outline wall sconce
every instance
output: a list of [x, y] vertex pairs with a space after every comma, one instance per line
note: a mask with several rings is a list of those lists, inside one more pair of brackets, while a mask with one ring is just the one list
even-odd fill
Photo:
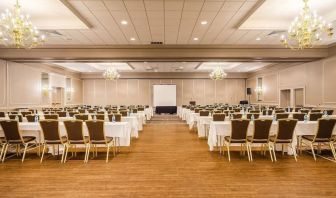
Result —
[[257, 88], [256, 86], [255, 92], [257, 93], [257, 97], [258, 101], [261, 101], [261, 97], [259, 96], [261, 96], [263, 92], [263, 88], [259, 86]]
[[48, 87], [49, 86], [46, 86], [42, 87], [42, 92], [46, 97], [48, 95], [51, 90], [52, 92], [52, 88]]

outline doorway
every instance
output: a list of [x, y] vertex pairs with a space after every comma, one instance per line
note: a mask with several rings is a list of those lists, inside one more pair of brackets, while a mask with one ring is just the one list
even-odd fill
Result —
[[291, 105], [290, 98], [291, 94], [291, 90], [290, 89], [286, 89], [284, 90], [280, 90], [280, 107], [287, 107]]
[[302, 88], [296, 88], [298, 89], [294, 89], [294, 106], [297, 107], [303, 107], [304, 105], [304, 89]]
[[52, 106], [55, 107], [62, 107], [64, 103], [64, 89], [60, 87], [53, 87], [52, 90]]

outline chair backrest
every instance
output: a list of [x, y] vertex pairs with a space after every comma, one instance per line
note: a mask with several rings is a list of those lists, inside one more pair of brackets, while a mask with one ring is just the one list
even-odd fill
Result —
[[68, 141], [75, 141], [84, 140], [83, 129], [83, 121], [81, 120], [66, 120], [68, 121], [64, 121], [64, 123], [67, 133]]
[[144, 111], [145, 108], [143, 107], [138, 107], [138, 111]]
[[259, 114], [261, 112], [258, 110], [251, 110], [250, 113], [255, 114]]
[[213, 114], [213, 121], [225, 121], [225, 114], [223, 113], [217, 113]]
[[23, 121], [22, 115], [12, 114], [10, 115], [9, 116], [10, 121], [11, 120], [16, 120], [14, 119], [18, 118], [20, 123], [21, 122]]
[[310, 110], [308, 109], [301, 109], [300, 112], [303, 113], [308, 114]]
[[122, 114], [110, 114], [108, 116], [110, 122], [112, 122], [113, 115], [115, 116], [115, 121], [117, 122], [121, 122]]
[[285, 110], [275, 110], [275, 114], [285, 113]]
[[290, 116], [289, 115], [288, 113], [277, 113], [276, 116], [276, 120], [282, 119], [286, 119]]
[[23, 117], [27, 117], [26, 116], [31, 114], [31, 112], [29, 111], [25, 111], [27, 112], [21, 112], [21, 114]]
[[241, 119], [242, 118], [242, 114], [241, 114], [236, 113], [232, 114], [233, 119]]
[[299, 121], [304, 121], [304, 118], [306, 114], [304, 113], [294, 113], [293, 115], [293, 119], [295, 119]]
[[37, 116], [37, 121], [41, 120], [40, 119], [39, 115], [30, 115], [26, 115], [26, 118], [28, 122], [35, 122], [35, 117]]
[[312, 113], [321, 113], [321, 110], [315, 109], [310, 111]]
[[332, 136], [336, 121], [336, 119], [319, 119], [318, 121], [318, 125], [317, 132], [315, 138], [323, 138], [321, 139], [327, 138], [331, 138]]
[[99, 115], [103, 114], [104, 116], [105, 112], [103, 111], [98, 111], [97, 114], [101, 114]]
[[222, 112], [227, 116], [229, 116], [230, 112], [229, 110], [226, 110]]
[[48, 119], [58, 120], [58, 116], [59, 118], [58, 114], [50, 114], [48, 115], [44, 115], [44, 118], [50, 120]]
[[298, 112], [303, 108], [299, 107], [295, 107], [294, 110], [294, 112]]
[[20, 113], [16, 111], [13, 111], [8, 113], [11, 114], [18, 115]]
[[310, 113], [309, 118], [310, 121], [316, 121], [321, 118], [322, 118], [323, 114], [321, 113]]
[[0, 117], [5, 117], [5, 112], [0, 112]]
[[78, 112], [83, 114], [87, 112], [86, 111], [85, 109], [79, 109]]
[[67, 112], [63, 111], [59, 112], [55, 112], [57, 113], [59, 117], [66, 117], [67, 116]]
[[98, 114], [96, 115], [95, 115], [97, 120], [101, 120], [105, 121], [105, 115], [103, 114]]
[[[335, 110], [324, 110], [326, 111], [328, 115], [333, 115], [334, 111]], [[0, 117], [1, 117], [1, 116], [0, 115]]]
[[59, 122], [56, 120], [41, 120], [40, 123], [41, 128], [44, 136], [44, 140], [47, 141], [61, 141], [61, 139], [59, 133]]
[[138, 111], [138, 109], [132, 109], [132, 113], [137, 113]]
[[267, 119], [259, 119], [254, 121], [254, 130], [253, 139], [266, 140], [268, 140], [269, 136], [270, 129], [272, 125], [273, 120]]
[[250, 122], [249, 120], [244, 120], [240, 119], [238, 120], [232, 120], [231, 123], [231, 139], [239, 139], [241, 140], [246, 139], [247, 131], [248, 131], [248, 127]]
[[127, 111], [120, 111], [120, 114], [125, 117], [127, 116]]
[[90, 141], [98, 141], [107, 140], [105, 139], [104, 126], [104, 121], [100, 121], [99, 120], [95, 121], [86, 121], [86, 123], [88, 130], [90, 138]]
[[247, 115], [247, 119], [249, 119], [250, 120], [253, 114], [254, 118], [255, 119], [259, 119], [260, 114], [258, 113], [248, 113]]
[[264, 110], [262, 111], [263, 115], [272, 115], [273, 111], [274, 110], [269, 110], [271, 109], [268, 110]]
[[89, 115], [85, 114], [79, 114], [75, 115], [75, 118], [78, 120], [86, 121], [89, 120]]
[[95, 113], [97, 111], [94, 109], [88, 109], [88, 111], [87, 109], [88, 113]]
[[278, 130], [276, 138], [278, 140], [292, 140], [294, 131], [297, 124], [297, 119], [281, 119], [279, 120], [278, 121]]
[[10, 141], [14, 141], [21, 140], [22, 142], [22, 138], [21, 135], [19, 131], [19, 125], [17, 121], [13, 120], [6, 120], [4, 121], [0, 121], [0, 124], [3, 130], [4, 134], [6, 140], [10, 142]]
[[69, 112], [69, 116], [72, 117], [79, 114], [78, 112]]
[[199, 112], [200, 114], [200, 116], [209, 116], [209, 113], [211, 113], [207, 110], [203, 110]]
[[194, 110], [196, 114], [197, 113], [198, 113], [203, 109], [197, 108]]
[[213, 114], [219, 114], [223, 112], [220, 110], [215, 110], [214, 109]]

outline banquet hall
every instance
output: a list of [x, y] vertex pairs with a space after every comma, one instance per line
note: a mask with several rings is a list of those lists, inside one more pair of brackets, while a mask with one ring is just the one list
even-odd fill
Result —
[[336, 176], [336, 11], [336, 0], [108, 0], [0, 0], [0, 197], [217, 197], [336, 197], [334, 182]]

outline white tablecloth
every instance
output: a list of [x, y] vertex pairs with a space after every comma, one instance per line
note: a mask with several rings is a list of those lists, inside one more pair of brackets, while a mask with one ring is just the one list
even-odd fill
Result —
[[[120, 138], [120, 146], [130, 146], [131, 128], [130, 124], [127, 122], [105, 122], [105, 135], [111, 137], [116, 137]], [[35, 136], [40, 143], [43, 139], [43, 133], [41, 133], [40, 123], [35, 123], [21, 122], [23, 123], [19, 123], [19, 129], [21, 132], [23, 136]], [[65, 127], [63, 122], [59, 122], [59, 128], [61, 136], [65, 136], [67, 135]], [[88, 131], [85, 123], [83, 123], [83, 129], [84, 135], [88, 135]], [[4, 136], [2, 128], [0, 126], [0, 136]]]
[[146, 108], [144, 112], [145, 112], [146, 118], [148, 120], [150, 120], [153, 115], [153, 108], [151, 107], [147, 108]]
[[142, 125], [146, 124], [146, 117], [145, 112], [142, 111], [141, 113], [141, 111], [136, 113], [131, 113], [130, 116], [134, 116], [138, 118], [138, 122], [144, 124]]
[[[217, 141], [217, 136], [230, 136], [231, 134], [231, 122], [229, 121], [219, 122], [215, 121], [211, 121], [210, 126], [208, 141], [208, 146], [209, 144], [210, 151], [213, 151], [214, 147], [220, 144]], [[297, 144], [297, 136], [308, 135], [315, 135], [317, 130], [318, 122], [316, 121], [308, 121], [310, 122], [299, 121], [295, 129], [293, 140], [293, 145], [296, 146]], [[277, 133], [278, 128], [278, 124], [277, 122], [273, 122], [272, 127], [271, 125], [270, 135], [273, 135]], [[253, 135], [253, 126], [252, 121], [248, 129], [248, 135]], [[336, 128], [335, 126], [334, 133], [335, 135], [336, 133]]]

